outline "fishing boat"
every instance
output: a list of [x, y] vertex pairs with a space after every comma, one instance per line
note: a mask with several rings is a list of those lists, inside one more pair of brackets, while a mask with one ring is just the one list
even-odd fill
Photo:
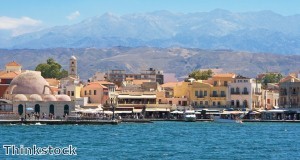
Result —
[[184, 113], [184, 117], [186, 122], [195, 122], [196, 121], [196, 117], [195, 112], [194, 110], [186, 110]]
[[236, 111], [225, 111], [227, 112], [223, 112], [213, 116], [213, 118], [214, 122], [225, 123], [243, 123], [241, 119], [245, 114], [243, 113], [245, 112]]

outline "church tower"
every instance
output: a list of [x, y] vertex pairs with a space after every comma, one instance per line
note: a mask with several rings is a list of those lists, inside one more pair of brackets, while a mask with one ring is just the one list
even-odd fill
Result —
[[69, 76], [77, 79], [78, 78], [77, 69], [77, 60], [75, 56], [71, 56], [70, 60], [69, 69]]

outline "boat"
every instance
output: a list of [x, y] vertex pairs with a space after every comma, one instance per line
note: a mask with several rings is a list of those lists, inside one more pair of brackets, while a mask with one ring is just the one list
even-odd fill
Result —
[[195, 112], [194, 110], [186, 110], [184, 113], [184, 117], [186, 122], [195, 122], [196, 121], [196, 117]]
[[213, 116], [213, 118], [214, 122], [225, 123], [243, 123], [241, 119], [242, 116], [243, 118], [244, 112], [234, 111], [232, 112], [226, 112], [220, 113], [216, 115]]

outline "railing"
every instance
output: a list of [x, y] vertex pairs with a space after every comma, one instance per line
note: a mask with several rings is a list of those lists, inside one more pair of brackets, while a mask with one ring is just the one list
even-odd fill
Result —
[[236, 94], [240, 94], [240, 92], [231, 92], [231, 94], [234, 94], [232, 95]]
[[250, 93], [248, 92], [242, 92], [242, 94], [247, 95]]

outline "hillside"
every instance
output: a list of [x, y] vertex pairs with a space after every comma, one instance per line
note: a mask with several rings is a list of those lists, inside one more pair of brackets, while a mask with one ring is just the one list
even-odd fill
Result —
[[285, 73], [296, 71], [300, 68], [300, 55], [285, 55], [258, 53], [242, 52], [227, 50], [208, 50], [179, 48], [161, 48], [141, 47], [137, 48], [119, 47], [112, 47], [114, 48], [94, 49], [96, 48], [78, 49], [61, 48], [51, 49], [42, 49], [38, 50], [34, 49], [4, 50], [5, 49], [0, 50], [1, 58], [0, 66], [4, 69], [4, 65], [10, 61], [16, 61], [22, 64], [24, 69], [34, 69], [37, 64], [45, 62], [47, 58], [51, 57], [58, 61], [66, 69], [68, 69], [68, 61], [71, 55], [75, 55], [78, 59], [79, 74], [84, 79], [86, 79], [93, 75], [96, 71], [100, 71], [104, 72], [113, 69], [124, 69], [129, 72], [138, 73], [141, 69], [145, 69], [152, 67], [170, 73], [176, 73], [177, 78], [178, 77], [186, 75], [194, 69], [205, 68], [222, 68], [226, 72], [233, 72], [235, 73], [253, 77], [257, 74], [268, 71], [279, 71]]

